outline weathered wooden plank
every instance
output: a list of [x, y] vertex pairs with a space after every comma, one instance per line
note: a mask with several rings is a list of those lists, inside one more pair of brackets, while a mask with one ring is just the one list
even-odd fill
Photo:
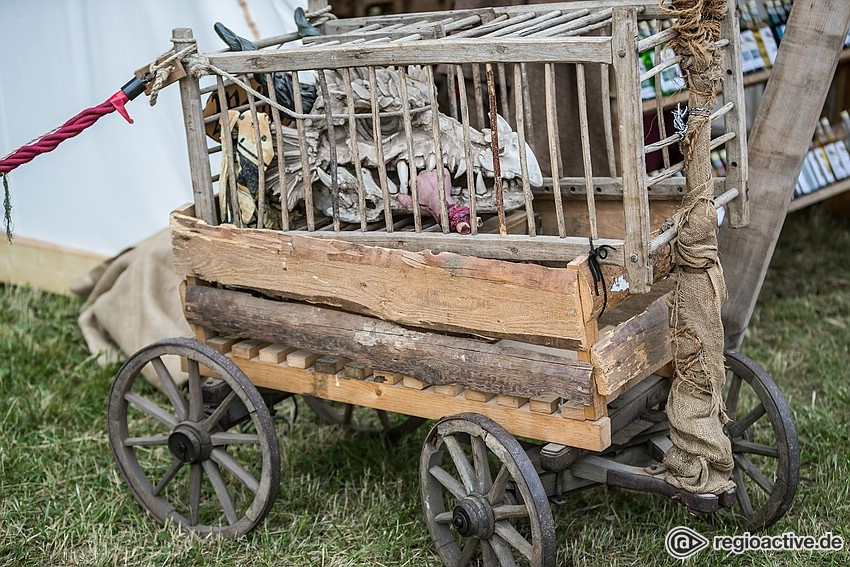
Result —
[[252, 229], [237, 229], [231, 225], [210, 226], [193, 218], [176, 213], [172, 217], [172, 234], [175, 268], [181, 273], [228, 285], [267, 291], [276, 294], [375, 316], [408, 326], [522, 340], [566, 347], [572, 346], [583, 336], [584, 322], [577, 301], [575, 272], [566, 269], [482, 259], [449, 253], [411, 252], [366, 246], [335, 240], [322, 240], [296, 234]]
[[[510, 235], [488, 234], [467, 235], [455, 234], [447, 235], [436, 233], [395, 232], [391, 235], [374, 231], [368, 232], [348, 231], [343, 233], [323, 232], [310, 233], [316, 238], [345, 240], [368, 246], [392, 246], [401, 250], [414, 251], [429, 250], [434, 253], [448, 252], [462, 254], [474, 250], [476, 257], [502, 260], [525, 261], [569, 261], [587, 252], [589, 242], [584, 237], [570, 237]], [[593, 241], [599, 245], [605, 244], [616, 247], [620, 252], [612, 252], [611, 261], [622, 263], [622, 241], [614, 239], [603, 239]]]
[[726, 334], [726, 348], [736, 350], [740, 347], [750, 320], [794, 191], [796, 180], [811, 141], [811, 137], [830, 86], [850, 21], [850, 3], [843, 0], [825, 0], [815, 3], [796, 3], [791, 13], [775, 64], [768, 82], [749, 138], [749, 199], [759, 205], [750, 209], [750, 222], [747, 227], [734, 230], [721, 230], [718, 239], [729, 296], [723, 305], [722, 317]]
[[359, 363], [354, 361], [351, 361], [344, 365], [343, 372], [345, 377], [363, 380], [372, 375], [372, 369], [363, 363]]
[[607, 396], [612, 394], [631, 379], [650, 375], [672, 359], [668, 304], [669, 294], [666, 294], [652, 303], [644, 312], [622, 323], [604, 335], [591, 349], [591, 360], [594, 366], [594, 382], [600, 395]]
[[615, 55], [613, 62], [617, 87], [617, 112], [623, 181], [623, 203], [625, 211], [626, 241], [625, 245], [626, 269], [632, 292], [645, 293], [652, 284], [652, 265], [649, 255], [649, 208], [643, 152], [643, 116], [638, 85], [638, 54], [636, 48], [636, 12], [634, 8], [619, 8], [614, 11], [613, 24], [613, 48]]
[[727, 10], [727, 16], [721, 24], [721, 35], [729, 39], [730, 43], [723, 51], [723, 61], [724, 71], [721, 76], [724, 101], [733, 101], [734, 105], [724, 118], [727, 131], [735, 131], [738, 135], [726, 142], [726, 189], [737, 188], [742, 193], [727, 206], [729, 214], [729, 225], [733, 228], [741, 228], [749, 223], [749, 202], [747, 189], [749, 165], [746, 144], [747, 130], [743, 80], [741, 74], [741, 53], [739, 29], [739, 15], [734, 4], [730, 3]]
[[251, 52], [249, 57], [240, 52], [207, 53], [211, 64], [231, 74], [260, 73], [281, 70], [296, 71], [326, 68], [358, 67], [365, 65], [380, 66], [482, 63], [560, 63], [571, 62], [594, 63], [611, 63], [611, 39], [603, 37], [585, 37], [581, 38], [556, 38], [534, 39], [493, 38], [424, 40], [409, 43], [377, 44], [351, 44], [335, 46], [304, 47], [296, 49]]
[[[186, 291], [185, 312], [188, 321], [217, 331], [272, 342], [284, 342], [313, 353], [325, 353], [348, 358], [368, 365], [409, 376], [430, 384], [458, 383], [478, 390], [523, 397], [538, 397], [554, 393], [568, 399], [571, 406], [581, 406], [590, 402], [592, 367], [588, 364], [546, 353], [494, 344], [477, 340], [416, 331], [388, 322], [325, 308], [258, 298], [247, 293], [202, 286], [189, 286]], [[286, 360], [293, 367], [292, 357], [297, 353], [291, 353]]]
[[335, 374], [341, 371], [349, 361], [349, 359], [333, 355], [324, 355], [317, 359], [314, 364], [316, 371], [328, 374]]
[[[190, 75], [180, 80], [181, 103], [183, 108], [184, 122], [194, 199], [198, 216], [212, 225], [218, 224], [219, 219], [215, 205], [212, 187], [212, 179], [206, 143], [206, 138], [198, 79]], [[175, 39], [184, 40], [193, 38], [191, 30], [186, 28], [175, 28], [172, 33]], [[174, 48], [176, 52], [184, 48], [185, 44], [177, 42]]]
[[235, 363], [248, 375], [253, 383], [258, 386], [335, 401], [432, 419], [463, 412], [475, 412], [494, 419], [514, 435], [596, 451], [605, 450], [610, 444], [611, 434], [610, 419], [605, 417], [595, 421], [584, 421], [577, 419], [566, 419], [559, 412], [549, 415], [531, 412], [527, 406], [517, 409], [500, 406], [492, 400], [487, 403], [468, 401], [462, 396], [437, 395], [432, 387], [421, 390], [406, 388], [402, 385], [341, 378], [286, 366], [263, 363], [256, 360], [234, 359]]

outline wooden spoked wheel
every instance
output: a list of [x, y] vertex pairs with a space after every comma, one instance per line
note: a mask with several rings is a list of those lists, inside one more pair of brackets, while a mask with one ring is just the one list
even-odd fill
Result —
[[[111, 388], [108, 409], [109, 442], [120, 472], [134, 497], [153, 518], [163, 524], [169, 522], [201, 535], [239, 536], [247, 533], [259, 524], [271, 509], [279, 488], [280, 476], [280, 453], [278, 440], [269, 411], [258, 391], [239, 368], [224, 356], [207, 346], [190, 339], [176, 338], [153, 343], [134, 354], [119, 371]], [[164, 361], [183, 356], [188, 370], [187, 387], [179, 387]], [[211, 397], [202, 386], [202, 367], [228, 386]], [[153, 388], [141, 373], [147, 368], [151, 369], [162, 385], [159, 389]], [[246, 425], [239, 431], [228, 431], [229, 426], [240, 423]]]
[[305, 395], [304, 400], [308, 406], [324, 423], [339, 427], [349, 432], [380, 436], [391, 442], [395, 442], [418, 428], [426, 420], [422, 418], [393, 413], [355, 405], [329, 401]]
[[748, 358], [736, 352], [727, 352], [726, 357], [727, 376], [725, 390], [726, 411], [731, 421], [723, 427], [731, 441], [734, 461], [733, 479], [735, 483], [739, 511], [748, 528], [756, 530], [769, 526], [781, 518], [791, 506], [797, 487], [800, 465], [799, 443], [790, 408], [777, 386], [763, 368]]
[[523, 565], [538, 567], [554, 567], [556, 558], [556, 539], [551, 508], [537, 472], [519, 442], [501, 426], [483, 415], [469, 413], [443, 418], [433, 427], [425, 441], [420, 460], [420, 485], [425, 519], [439, 556], [447, 567], [465, 567], [469, 565], [482, 565], [486, 567], [503, 567]]

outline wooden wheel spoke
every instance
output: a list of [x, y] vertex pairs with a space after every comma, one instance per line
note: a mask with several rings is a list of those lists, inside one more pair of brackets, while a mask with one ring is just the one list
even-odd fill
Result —
[[211, 431], [226, 413], [237, 399], [237, 395], [235, 391], [231, 391], [218, 407], [214, 410], [212, 414], [205, 419], [202, 426], [205, 431]]
[[757, 421], [766, 414], [766, 409], [761, 403], [758, 406], [754, 408], [739, 420], [731, 423], [728, 428], [729, 435], [733, 438], [739, 437]]
[[437, 514], [434, 518], [434, 521], [439, 524], [447, 524], [447, 525], [452, 523], [453, 516], [453, 512], [449, 511]]
[[489, 540], [481, 541], [482, 556], [483, 562], [484, 567], [499, 567], [498, 560], [492, 547]]
[[444, 445], [448, 450], [456, 467], [459, 476], [464, 486], [467, 493], [474, 492], [478, 485], [476, 473], [473, 467], [457, 439], [450, 435], [443, 438]]
[[387, 412], [383, 410], [376, 410], [377, 415], [382, 427], [382, 429], [385, 434], [389, 433], [391, 429], [391, 424]]
[[183, 465], [181, 461], [174, 459], [170, 467], [163, 477], [153, 489], [152, 494], [158, 497], [176, 475], [177, 473]]
[[187, 361], [189, 380], [188, 378], [189, 394], [189, 418], [193, 421], [198, 422], [202, 420], [204, 415], [202, 386], [201, 381], [199, 365], [198, 361], [189, 358]]
[[496, 523], [503, 519], [524, 518], [529, 516], [529, 512], [525, 505], [502, 505], [493, 508], [493, 512]]
[[769, 495], [773, 492], [774, 483], [763, 474], [756, 465], [745, 456], [738, 454], [733, 456], [736, 464], [763, 490]]
[[730, 419], [734, 420], [736, 416], [737, 408], [742, 380], [737, 374], [731, 373], [731, 377], [726, 402], [726, 413]]
[[510, 548], [510, 545], [497, 534], [495, 534], [488, 540], [491, 547], [500, 567], [517, 567], [517, 565]]
[[495, 533], [511, 546], [519, 552], [530, 561], [532, 560], [533, 550], [533, 545], [524, 538], [516, 529], [512, 524], [507, 521], [501, 521], [496, 523], [495, 529]]
[[458, 567], [467, 567], [475, 554], [478, 547], [479, 541], [477, 538], [472, 537], [467, 540], [462, 552], [459, 560], [457, 563]]
[[736, 468], [733, 471], [733, 479], [736, 485], [736, 493], [739, 504], [744, 515], [747, 519], [751, 519], [754, 517], [754, 513], [751, 502], [744, 483], [742, 473], [740, 469]]
[[210, 436], [213, 446], [223, 446], [235, 444], [260, 444], [260, 438], [257, 433], [245, 433], [219, 432]]
[[779, 458], [779, 452], [777, 448], [771, 446], [753, 442], [742, 439], [732, 441], [733, 452], [744, 453], [759, 455], [774, 458]]
[[461, 500], [467, 496], [467, 492], [463, 484], [452, 476], [439, 465], [435, 465], [429, 468], [430, 475], [435, 479], [457, 499]]
[[132, 437], [125, 439], [123, 443], [125, 447], [144, 446], [162, 446], [167, 444], [168, 440], [168, 435], [155, 435], [157, 436], [139, 437]]
[[169, 413], [169, 412], [150, 400], [142, 396], [132, 392], [127, 392], [124, 397], [125, 401], [136, 407], [149, 416], [170, 428], [174, 428], [179, 422], [176, 416]]
[[502, 502], [504, 500], [506, 484], [510, 479], [510, 474], [506, 467], [503, 464], [498, 472], [493, 484], [487, 494], [487, 500], [492, 503]]
[[354, 405], [350, 404], [346, 404], [344, 408], [342, 421], [343, 425], [347, 427], [351, 425], [353, 419]]
[[224, 480], [216, 464], [211, 460], [206, 460], [202, 462], [203, 468], [207, 475], [225, 514], [225, 516], [230, 525], [236, 524], [238, 518], [234, 506], [229, 494]]
[[488, 456], [488, 450], [484, 438], [473, 436], [471, 440], [473, 459], [473, 464], [478, 482], [478, 491], [482, 494], [487, 494], [493, 484], [492, 476]]
[[259, 489], [259, 482], [232, 456], [223, 449], [217, 448], [211, 452], [211, 459], [231, 473], [250, 490], [256, 494]]
[[180, 421], [185, 421], [188, 416], [188, 410], [186, 402], [169, 370], [165, 365], [160, 357], [151, 359], [151, 364], [160, 380], [164, 392], [171, 402]]
[[189, 498], [189, 507], [190, 521], [191, 525], [196, 525], [200, 522], [199, 514], [201, 491], [202, 476], [203, 470], [201, 465], [197, 464], [191, 464], [190, 469]]

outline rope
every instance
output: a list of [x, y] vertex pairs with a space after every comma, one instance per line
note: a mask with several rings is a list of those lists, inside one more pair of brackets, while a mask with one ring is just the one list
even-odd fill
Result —
[[5, 174], [30, 161], [40, 154], [52, 151], [63, 141], [80, 134], [84, 130], [92, 125], [101, 117], [115, 111], [116, 107], [110, 99], [98, 105], [84, 110], [53, 131], [47, 133], [7, 155], [0, 162], [0, 174]]

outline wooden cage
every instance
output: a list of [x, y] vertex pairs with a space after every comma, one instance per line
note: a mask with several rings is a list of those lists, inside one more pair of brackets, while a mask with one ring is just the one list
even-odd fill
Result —
[[[202, 53], [216, 83], [203, 88], [190, 72], [181, 84], [195, 203], [171, 215], [176, 268], [187, 277], [185, 311], [200, 337], [228, 351], [257, 385], [429, 418], [465, 410], [491, 416], [515, 434], [598, 451], [611, 444], [610, 408], [616, 397], [671, 361], [666, 300], [650, 294], [626, 312], [618, 307], [646, 292], [669, 273], [675, 228], [666, 223], [687, 189], [676, 150], [680, 137], [664, 117], [665, 94], [655, 80], [655, 107], [646, 113], [640, 89], [678, 63], [664, 48], [673, 31], [661, 28], [639, 40], [639, 22], [667, 18], [655, 2], [606, 0], [348, 19], [314, 19], [324, 35], [306, 38], [299, 47], [281, 46], [287, 35], [258, 43], [259, 51]], [[745, 130], [737, 18], [733, 5], [723, 27], [722, 99], [712, 111], [712, 148], [726, 148], [727, 175], [715, 178], [716, 206], [726, 206], [732, 227], [747, 223]], [[259, 140], [258, 113], [267, 113], [275, 159], [265, 169], [258, 167], [256, 221], [244, 223], [234, 184], [224, 179], [237, 169], [232, 138], [220, 135], [230, 110], [248, 115]], [[447, 169], [453, 186], [431, 216], [417, 199], [418, 174], [433, 168], [440, 188]], [[447, 212], [452, 200], [469, 207], [470, 234], [452, 233]], [[294, 106], [268, 103], [278, 74], [285, 72], [293, 84]], [[288, 354], [304, 351], [339, 357], [332, 369], [311, 367], [314, 359], [287, 362]], [[323, 109], [303, 111], [302, 90], [311, 77]], [[265, 227], [265, 208], [278, 206], [280, 227]], [[355, 379], [343, 368], [348, 360], [372, 371]], [[210, 156], [222, 153], [225, 174], [213, 175]], [[175, 30], [180, 50], [192, 32]], [[661, 163], [657, 171], [648, 174], [648, 159]], [[251, 91], [234, 87], [234, 80], [253, 85]], [[648, 140], [646, 124], [652, 124], [656, 139]], [[490, 127], [501, 115], [506, 129]], [[288, 214], [293, 193], [301, 196]], [[410, 194], [407, 208], [397, 197]]]

